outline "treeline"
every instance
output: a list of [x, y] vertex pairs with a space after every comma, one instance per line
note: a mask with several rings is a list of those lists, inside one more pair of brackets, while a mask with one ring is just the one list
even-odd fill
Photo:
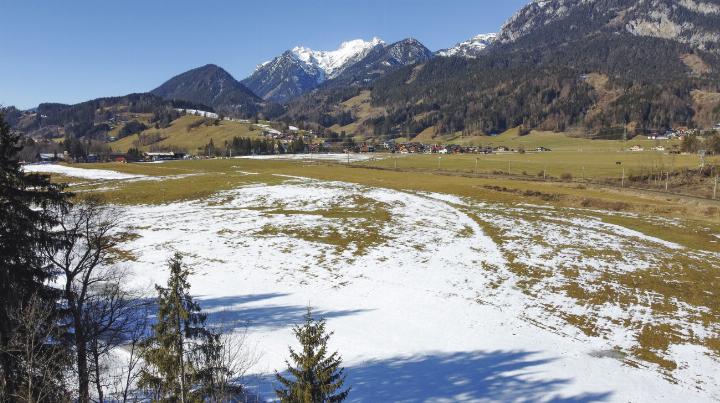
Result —
[[720, 155], [720, 133], [715, 130], [703, 135], [695, 134], [687, 135], [682, 142], [681, 149], [683, 152], [696, 153], [701, 151], [705, 151], [708, 154]]
[[[496, 133], [521, 125], [536, 129], [561, 131], [572, 126], [581, 126], [593, 132], [605, 127], [621, 126], [633, 121], [639, 129], [658, 130], [679, 125], [694, 127], [692, 90], [706, 87], [706, 79], [691, 76], [679, 56], [684, 52], [691, 52], [682, 45], [657, 39], [629, 37], [621, 39], [599, 34], [580, 44], [563, 47], [561, 52], [541, 46], [535, 49], [524, 43], [513, 45], [527, 50], [500, 49], [478, 60], [466, 60], [455, 58], [436, 58], [418, 71], [408, 68], [380, 80], [373, 86], [372, 103], [387, 108], [387, 114], [373, 122], [379, 132], [416, 133], [432, 125], [441, 133], [461, 131], [471, 125], [480, 133]], [[601, 90], [619, 94], [599, 105], [600, 94], [584, 77], [591, 71], [609, 76], [609, 81]], [[594, 107], [601, 113], [588, 114]]]
[[[212, 111], [211, 107], [180, 100], [173, 100], [169, 101], [148, 93], [141, 93], [117, 97], [101, 98], [72, 105], [53, 103], [43, 103], [38, 106], [34, 120], [23, 121], [22, 127], [17, 126], [20, 122], [16, 114], [12, 114], [11, 126], [16, 127], [26, 133], [41, 132], [43, 128], [61, 128], [66, 135], [79, 138], [103, 139], [111, 129], [110, 124], [121, 124], [128, 114], [152, 114], [151, 123], [157, 128], [163, 128], [168, 126], [170, 122], [181, 115], [174, 108], [185, 108]], [[120, 136], [132, 135], [137, 132], [137, 125], [132, 121], [128, 121], [123, 126], [131, 125]]]
[[[130, 234], [123, 232], [117, 211], [96, 198], [77, 198], [44, 175], [24, 173], [18, 162], [19, 136], [12, 134], [0, 115], [0, 232], [0, 402], [89, 402], [150, 400], [154, 401], [205, 402], [244, 401], [247, 396], [238, 379], [251, 364], [244, 340], [222, 334], [208, 324], [207, 317], [190, 293], [190, 270], [178, 254], [168, 260], [169, 275], [166, 284], [156, 286], [154, 296], [128, 288], [127, 272], [116, 265], [119, 249]], [[278, 385], [276, 393], [281, 401], [296, 402], [343, 401], [350, 390], [344, 387], [345, 376], [340, 355], [328, 352], [327, 343], [331, 333], [326, 331], [324, 319], [316, 320], [309, 310], [304, 322], [293, 328], [301, 349], [291, 350], [288, 368], [277, 374]], [[122, 345], [127, 354], [113, 354]]]
[[202, 155], [210, 157], [254, 155], [285, 154], [290, 154], [305, 153], [309, 151], [308, 146], [301, 138], [285, 142], [268, 139], [263, 139], [240, 137], [233, 137], [232, 141], [227, 141], [221, 146], [216, 146], [213, 139], [199, 150]]

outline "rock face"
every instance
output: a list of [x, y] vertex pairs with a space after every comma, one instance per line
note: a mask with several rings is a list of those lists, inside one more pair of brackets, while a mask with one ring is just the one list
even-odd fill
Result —
[[598, 31], [674, 40], [705, 51], [720, 52], [720, 35], [717, 30], [720, 23], [720, 1], [714, 0], [535, 0], [516, 13], [502, 28], [498, 41], [505, 44], [514, 42], [533, 32], [555, 25], [562, 25], [569, 37], [588, 32]]
[[303, 47], [297, 47], [270, 61], [259, 66], [253, 74], [242, 82], [265, 100], [284, 103], [322, 86], [331, 87], [341, 85], [364, 85], [400, 67], [429, 60], [433, 55], [423, 44], [414, 39], [407, 39], [388, 45], [378, 38], [368, 41], [357, 40], [345, 42], [336, 51], [316, 51]]
[[242, 82], [264, 99], [276, 102], [283, 102], [308, 92], [324, 81], [324, 72], [317, 68], [301, 61], [290, 51], [286, 51], [280, 56], [262, 65], [249, 77]]
[[437, 56], [446, 57], [461, 57], [474, 59], [481, 55], [485, 49], [493, 43], [497, 39], [497, 34], [493, 33], [485, 34], [478, 35], [468, 40], [461, 42], [450, 48], [441, 50], [435, 53]]
[[180, 100], [212, 106], [216, 111], [233, 115], [248, 116], [254, 114], [258, 109], [262, 100], [245, 86], [233, 78], [228, 72], [216, 65], [210, 64], [193, 69], [172, 78], [150, 92], [165, 99]]
[[417, 40], [411, 38], [402, 40], [386, 46], [379, 46], [374, 48], [363, 58], [357, 62], [349, 66], [339, 75], [334, 79], [327, 83], [328, 86], [366, 85], [383, 76], [402, 67], [428, 61], [434, 56], [430, 50]]
[[355, 40], [342, 43], [338, 49], [333, 51], [317, 51], [304, 47], [296, 47], [285, 52], [280, 56], [268, 62], [261, 64], [252, 75], [242, 82], [264, 99], [277, 102], [284, 102], [306, 93], [326, 81], [337, 77], [348, 67], [358, 62], [374, 49], [383, 47], [384, 41], [374, 37], [371, 41]]

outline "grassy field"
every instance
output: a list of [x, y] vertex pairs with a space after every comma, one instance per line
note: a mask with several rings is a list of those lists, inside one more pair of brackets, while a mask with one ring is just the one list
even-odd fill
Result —
[[641, 136], [625, 142], [617, 140], [596, 140], [578, 137], [572, 137], [565, 133], [544, 132], [534, 131], [525, 136], [520, 136], [518, 128], [514, 128], [496, 136], [462, 136], [458, 134], [433, 138], [430, 132], [425, 131], [412, 140], [430, 143], [450, 143], [462, 145], [485, 146], [504, 146], [516, 149], [523, 148], [529, 151], [539, 147], [544, 147], [556, 151], [592, 152], [597, 151], [614, 152], [629, 148], [636, 145], [649, 149], [657, 145], [663, 146], [667, 149], [675, 145], [679, 146], [682, 143], [678, 140], [651, 140]]
[[276, 183], [283, 179], [275, 175], [292, 175], [332, 181], [341, 181], [391, 189], [436, 192], [468, 197], [482, 201], [517, 204], [526, 203], [585, 209], [609, 222], [621, 220], [615, 213], [619, 211], [655, 218], [664, 217], [684, 220], [691, 231], [678, 232], [673, 224], [660, 221], [626, 220], [622, 224], [634, 229], [666, 240], [696, 247], [718, 248], [717, 239], [713, 234], [720, 233], [720, 202], [638, 191], [610, 189], [599, 186], [517, 180], [502, 178], [478, 178], [422, 172], [412, 173], [398, 171], [370, 169], [357, 165], [347, 166], [340, 164], [308, 162], [235, 159], [178, 161], [161, 164], [84, 164], [83, 167], [115, 170], [128, 173], [167, 177], [167, 180], [131, 182], [108, 188], [106, 184], [90, 182], [77, 185], [73, 189], [85, 192], [104, 187], [102, 194], [112, 202], [124, 204], [152, 204], [209, 197], [217, 192], [250, 183]]
[[[169, 127], [162, 129], [148, 129], [141, 133], [145, 135], [159, 134], [163, 140], [154, 144], [159, 147], [178, 148], [194, 153], [201, 147], [205, 146], [212, 139], [216, 146], [222, 147], [225, 141], [230, 141], [234, 137], [261, 137], [262, 131], [258, 128], [251, 129], [251, 124], [229, 121], [222, 121], [217, 125], [204, 125], [192, 128], [193, 124], [203, 120], [203, 117], [187, 115], [173, 121]], [[116, 151], [125, 152], [130, 148], [135, 147], [133, 143], [139, 136], [132, 135], [108, 144]], [[141, 151], [149, 151], [150, 145], [139, 147]]]
[[[651, 151], [638, 152], [608, 151], [567, 151], [513, 153], [440, 155], [393, 155], [388, 158], [381, 158], [364, 163], [371, 167], [407, 169], [422, 171], [447, 171], [469, 173], [491, 173], [498, 172], [520, 175], [543, 176], [543, 172], [549, 176], [559, 177], [563, 174], [570, 174], [575, 178], [620, 178], [624, 167], [626, 176], [644, 172], [672, 171], [684, 168], [697, 168], [700, 164], [700, 158], [696, 155], [672, 155]], [[718, 163], [719, 158], [706, 158], [706, 163]]]

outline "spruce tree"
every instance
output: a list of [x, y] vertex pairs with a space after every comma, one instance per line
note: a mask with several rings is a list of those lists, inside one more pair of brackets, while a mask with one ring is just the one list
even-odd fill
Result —
[[141, 373], [138, 384], [142, 388], [152, 391], [155, 400], [187, 402], [202, 399], [202, 395], [208, 390], [206, 383], [208, 379], [213, 379], [211, 371], [223, 369], [208, 368], [205, 364], [213, 361], [211, 356], [217, 353], [219, 337], [205, 327], [206, 315], [202, 313], [200, 307], [192, 298], [188, 278], [190, 271], [182, 262], [182, 257], [178, 252], [169, 262], [170, 275], [166, 287], [155, 286], [158, 293], [158, 306], [157, 321], [152, 327], [153, 335], [142, 345], [142, 355], [146, 364]]
[[342, 390], [345, 380], [344, 368], [340, 367], [343, 361], [337, 352], [328, 355], [327, 343], [333, 332], [326, 332], [326, 323], [324, 319], [315, 320], [312, 315], [311, 309], [308, 308], [303, 326], [294, 326], [293, 332], [301, 345], [302, 351], [298, 352], [289, 347], [292, 364], [286, 360], [288, 366], [287, 371], [293, 378], [286, 377], [276, 372], [276, 377], [282, 387], [276, 390], [276, 395], [282, 402], [293, 403], [308, 403], [341, 402], [347, 398], [350, 388]]
[[18, 327], [15, 313], [32, 298], [37, 297], [53, 306], [56, 296], [47, 283], [54, 276], [45, 263], [41, 250], [57, 243], [50, 230], [56, 223], [52, 210], [66, 206], [68, 194], [63, 193], [63, 186], [51, 184], [48, 176], [35, 174], [25, 174], [19, 165], [18, 154], [21, 150], [19, 135], [12, 133], [0, 113], [0, 224], [0, 296], [0, 381], [4, 395], [13, 396], [18, 385], [18, 375], [22, 360], [10, 352], [8, 347]]

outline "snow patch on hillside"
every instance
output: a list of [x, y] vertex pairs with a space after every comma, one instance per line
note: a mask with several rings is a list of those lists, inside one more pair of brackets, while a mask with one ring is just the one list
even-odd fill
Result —
[[292, 49], [292, 53], [301, 61], [309, 65], [322, 70], [327, 78], [333, 78], [340, 74], [349, 64], [358, 61], [376, 46], [386, 44], [380, 39], [376, 37], [369, 41], [359, 39], [343, 42], [338, 49], [331, 51], [318, 51], [302, 46], [298, 46]]
[[476, 58], [479, 53], [493, 43], [497, 38], [497, 33], [490, 33], [488, 34], [480, 34], [470, 39], [457, 44], [451, 48], [438, 51], [437, 54], [444, 57], [450, 57], [454, 56], [470, 58]]

